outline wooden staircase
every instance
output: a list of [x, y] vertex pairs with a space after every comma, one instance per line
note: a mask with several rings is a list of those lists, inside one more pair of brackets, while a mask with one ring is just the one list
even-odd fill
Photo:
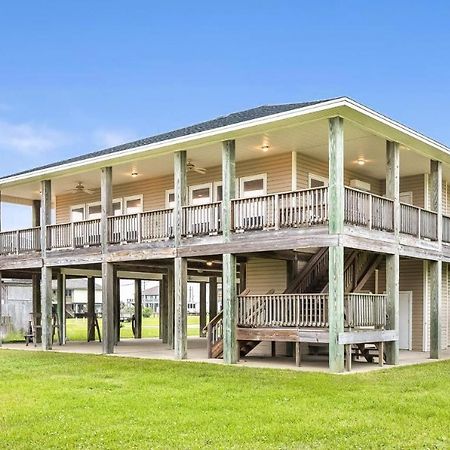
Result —
[[[375, 357], [379, 362], [380, 356], [380, 348], [375, 344], [355, 344], [352, 350], [353, 354], [357, 357], [364, 357], [368, 363], [373, 363]], [[386, 361], [386, 355], [383, 350], [383, 362]]]
[[[205, 328], [207, 335], [207, 345], [208, 359], [223, 358], [223, 311], [220, 311], [207, 325]], [[255, 340], [249, 341], [242, 341], [238, 341], [240, 357], [244, 357], [262, 341]]]

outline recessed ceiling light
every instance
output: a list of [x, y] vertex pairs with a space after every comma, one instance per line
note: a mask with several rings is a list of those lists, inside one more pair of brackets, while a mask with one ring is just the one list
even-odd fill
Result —
[[267, 152], [269, 149], [269, 145], [263, 145], [262, 144], [261, 149], [263, 152]]
[[357, 159], [356, 163], [361, 166], [365, 165], [366, 161], [363, 157], [361, 157]]
[[213, 265], [213, 261], [210, 261], [210, 260], [206, 262], [207, 267], [208, 266], [212, 266]]

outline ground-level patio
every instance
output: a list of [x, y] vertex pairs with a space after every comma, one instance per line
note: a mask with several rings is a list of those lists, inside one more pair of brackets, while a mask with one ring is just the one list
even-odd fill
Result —
[[[287, 369], [301, 371], [328, 372], [328, 357], [324, 355], [303, 355], [300, 368], [296, 366], [295, 358], [291, 357], [278, 355], [274, 357], [262, 355], [255, 352], [240, 359], [238, 366], [249, 367]], [[145, 339], [122, 339], [115, 349], [115, 353], [110, 356], [168, 360], [175, 360], [174, 351], [167, 348], [167, 344], [163, 344], [160, 339], [149, 338]], [[207, 359], [207, 342], [205, 338], [191, 337], [188, 340], [188, 357], [186, 361], [219, 364], [223, 364], [222, 359]], [[54, 345], [52, 352], [102, 355], [102, 344], [98, 342], [67, 342], [65, 346]], [[405, 351], [400, 351], [399, 365], [403, 366], [426, 363], [436, 361], [429, 358], [429, 352]], [[378, 364], [356, 359], [352, 364], [352, 372], [365, 372], [394, 367], [386, 364], [381, 368]], [[40, 344], [36, 347], [31, 343], [28, 347], [23, 343], [4, 343], [2, 348], [6, 349], [32, 351], [41, 351]], [[450, 348], [442, 352], [442, 359], [450, 360]]]

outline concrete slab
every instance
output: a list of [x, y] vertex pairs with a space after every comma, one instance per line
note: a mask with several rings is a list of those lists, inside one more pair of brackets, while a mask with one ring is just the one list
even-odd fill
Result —
[[[255, 354], [255, 356], [247, 356], [241, 359], [237, 366], [245, 367], [285, 369], [298, 371], [319, 372], [328, 373], [328, 356], [316, 356], [308, 355], [302, 356], [302, 367], [295, 367], [295, 358], [284, 356], [269, 357]], [[168, 349], [159, 339], [123, 339], [115, 348], [115, 352], [111, 357], [126, 357], [167, 360], [175, 360], [173, 350]], [[188, 359], [184, 361], [223, 364], [222, 359], [207, 359], [206, 342], [205, 338], [190, 337], [188, 341]], [[55, 345], [52, 351], [57, 353], [102, 354], [102, 345], [97, 342], [69, 342], [64, 346]], [[400, 351], [400, 366], [427, 363], [437, 361], [429, 359], [429, 353], [424, 352]], [[352, 365], [352, 373], [359, 373], [383, 369], [376, 363], [368, 363], [364, 361], [355, 361]], [[30, 351], [42, 351], [40, 346], [29, 345], [28, 347], [23, 343], [4, 343], [2, 349], [8, 349]], [[443, 352], [442, 359], [450, 359], [450, 348]], [[384, 365], [384, 369], [395, 367]]]

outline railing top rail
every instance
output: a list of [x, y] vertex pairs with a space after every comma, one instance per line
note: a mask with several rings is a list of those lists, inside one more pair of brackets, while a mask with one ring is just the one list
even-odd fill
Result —
[[47, 225], [47, 228], [65, 226], [70, 226], [73, 224], [91, 223], [96, 222], [100, 222], [100, 218], [93, 218], [89, 219], [88, 219], [76, 221], [72, 221], [59, 223], [51, 224]]
[[361, 296], [372, 297], [376, 297], [387, 298], [387, 294], [383, 294], [365, 293], [347, 293], [343, 295], [346, 296]]
[[110, 220], [117, 219], [121, 219], [129, 217], [136, 217], [140, 214], [143, 214], [141, 213], [126, 213], [128, 214], [124, 214], [108, 216], [109, 221]]
[[393, 203], [393, 200], [389, 198], [385, 197], [381, 195], [375, 194], [374, 193], [358, 189], [351, 187], [345, 186], [345, 189], [352, 191], [353, 191], [369, 196], [377, 198], [381, 200]]
[[[433, 214], [437, 215], [438, 213], [435, 211], [429, 210], [418, 206], [405, 203], [400, 202], [400, 206], [404, 206], [412, 209], [419, 210], [424, 212]], [[446, 216], [444, 216], [449, 218], [450, 218], [450, 217]]]
[[270, 193], [262, 195], [260, 195], [249, 197], [241, 197], [232, 199], [232, 202], [240, 201], [244, 200], [248, 200], [264, 198], [272, 197], [278, 195], [284, 195], [302, 193], [307, 192], [324, 190], [328, 189], [328, 186], [320, 186], [322, 187], [309, 188], [294, 190]]
[[40, 230], [40, 229], [39, 225], [38, 227], [33, 227], [23, 228], [11, 230], [4, 230], [0, 232], [0, 236], [1, 235], [12, 233], [22, 232], [29, 231]]
[[214, 201], [216, 202], [209, 202], [204, 204], [196, 205], [185, 205], [181, 207], [184, 209], [192, 209], [199, 208], [207, 206], [210, 206], [219, 205], [223, 202], [219, 201]]

